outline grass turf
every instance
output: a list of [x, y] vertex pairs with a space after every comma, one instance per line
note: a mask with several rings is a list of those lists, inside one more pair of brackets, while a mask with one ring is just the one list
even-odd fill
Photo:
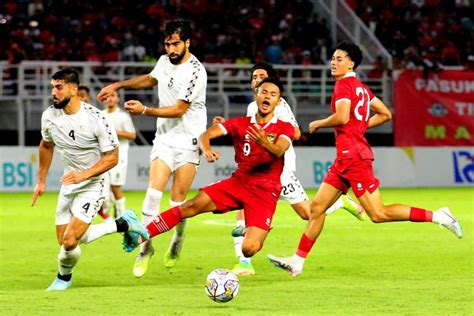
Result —
[[[461, 222], [466, 236], [459, 241], [448, 231], [427, 223], [404, 223], [372, 224], [367, 220], [360, 222], [342, 210], [327, 218], [324, 231], [307, 260], [303, 274], [294, 279], [266, 261], [266, 254], [288, 255], [294, 252], [305, 225], [285, 202], [279, 204], [271, 232], [261, 252], [253, 260], [257, 275], [241, 278], [240, 292], [234, 300], [225, 304], [218, 304], [207, 298], [203, 288], [206, 275], [215, 268], [224, 267], [230, 268], [236, 263], [230, 231], [235, 221], [235, 213], [220, 215], [205, 214], [189, 219], [186, 238], [180, 260], [174, 269], [166, 269], [163, 265], [163, 257], [172, 234], [168, 233], [154, 238], [156, 251], [147, 274], [141, 279], [133, 278], [131, 271], [136, 253], [128, 254], [121, 251], [121, 236], [117, 234], [105, 237], [88, 245], [82, 245], [82, 257], [74, 271], [73, 288], [63, 292], [44, 292], [57, 272], [57, 247], [54, 226], [54, 215], [57, 193], [46, 193], [34, 208], [30, 208], [31, 194], [17, 193], [0, 193], [0, 303], [2, 315], [114, 315], [118, 314], [141, 315], [239, 315], [243, 314], [270, 315], [349, 315], [472, 315], [474, 310], [473, 287], [474, 265], [473, 248], [474, 190], [470, 188], [447, 189], [382, 189], [385, 204], [398, 202], [433, 209], [448, 205]], [[127, 205], [139, 211], [144, 192], [127, 192]], [[164, 195], [163, 207], [167, 207], [168, 196]]]

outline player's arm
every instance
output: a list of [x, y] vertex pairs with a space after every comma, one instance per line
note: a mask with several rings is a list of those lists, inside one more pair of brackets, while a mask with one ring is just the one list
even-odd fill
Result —
[[48, 172], [53, 158], [54, 150], [54, 142], [47, 142], [42, 139], [39, 146], [39, 168], [38, 181], [34, 188], [31, 206], [34, 206], [38, 197], [42, 195], [45, 191], [45, 185]]
[[257, 124], [252, 125], [254, 126], [249, 126], [249, 129], [247, 131], [250, 137], [250, 139], [254, 141], [263, 147], [268, 151], [278, 157], [282, 157], [290, 145], [291, 139], [285, 136], [280, 136], [275, 143], [272, 143], [268, 140], [267, 135], [262, 127]]
[[294, 127], [294, 140], [298, 140], [301, 136], [301, 131], [299, 127]]
[[150, 74], [146, 74], [126, 80], [113, 83], [105, 87], [101, 90], [97, 96], [97, 100], [100, 102], [104, 102], [109, 95], [116, 91], [120, 89], [144, 89], [151, 88], [157, 85], [158, 81]]
[[338, 126], [346, 124], [349, 120], [350, 116], [350, 110], [351, 102], [344, 99], [339, 101], [335, 104], [336, 109], [335, 113], [324, 119], [320, 120], [315, 120], [309, 124], [309, 133], [315, 133], [318, 129], [323, 128], [329, 128]]
[[125, 138], [131, 141], [134, 141], [136, 138], [136, 132], [130, 132], [122, 130], [116, 130], [117, 136], [120, 138]]
[[61, 179], [61, 184], [76, 184], [89, 179], [93, 177], [97, 176], [109, 170], [115, 166], [118, 162], [118, 147], [115, 147], [113, 150], [102, 153], [101, 159], [96, 164], [89, 168], [80, 172], [72, 171], [65, 174]]
[[379, 99], [375, 98], [370, 105], [370, 108], [371, 112], [376, 113], [370, 117], [368, 124], [368, 128], [372, 128], [380, 125], [392, 119], [392, 115], [390, 111], [386, 105]]
[[153, 107], [148, 107], [144, 105], [139, 101], [135, 100], [132, 100], [125, 102], [124, 107], [130, 114], [137, 115], [143, 115], [156, 117], [171, 118], [179, 118], [183, 116], [190, 106], [190, 102], [187, 102], [183, 100], [177, 100], [176, 104], [171, 106], [166, 106], [157, 108]]
[[225, 133], [223, 129], [218, 125], [214, 125], [210, 127], [204, 132], [200, 135], [199, 140], [199, 146], [204, 156], [208, 162], [213, 162], [219, 159], [221, 153], [213, 150], [210, 144], [210, 140], [224, 135]]

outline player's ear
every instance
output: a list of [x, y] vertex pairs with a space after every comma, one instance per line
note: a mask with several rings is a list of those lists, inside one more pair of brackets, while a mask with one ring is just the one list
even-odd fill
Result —
[[185, 45], [186, 49], [189, 49], [190, 45], [190, 39], [188, 39], [185, 41]]

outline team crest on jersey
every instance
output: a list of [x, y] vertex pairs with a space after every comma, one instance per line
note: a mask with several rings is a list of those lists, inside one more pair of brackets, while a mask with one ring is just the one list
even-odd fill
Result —
[[267, 136], [267, 138], [270, 143], [274, 143], [275, 141], [276, 135], [273, 133], [268, 133]]

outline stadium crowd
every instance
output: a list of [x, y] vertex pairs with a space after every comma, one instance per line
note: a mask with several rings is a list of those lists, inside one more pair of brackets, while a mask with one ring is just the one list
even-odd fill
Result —
[[[197, 0], [192, 1], [148, 0], [133, 2], [122, 0], [107, 0], [98, 2], [69, 0], [5, 0], [0, 5], [0, 35], [7, 40], [0, 43], [0, 60], [7, 60], [13, 64], [26, 60], [121, 61], [152, 61], [163, 49], [161, 30], [166, 21], [179, 17], [190, 19], [196, 24], [192, 50], [201, 61], [212, 63], [241, 63], [250, 64], [266, 60], [273, 64], [319, 64], [328, 60], [328, 51], [333, 50], [325, 18], [312, 14], [313, 6], [312, 1], [302, 0], [295, 2], [265, 0], [260, 2], [258, 7], [251, 1]], [[469, 1], [415, 0], [351, 0], [349, 4], [389, 50], [394, 57], [394, 67], [399, 68], [422, 65], [426, 63], [449, 65], [463, 65], [473, 57], [474, 27]], [[374, 65], [383, 67], [379, 60]]]

